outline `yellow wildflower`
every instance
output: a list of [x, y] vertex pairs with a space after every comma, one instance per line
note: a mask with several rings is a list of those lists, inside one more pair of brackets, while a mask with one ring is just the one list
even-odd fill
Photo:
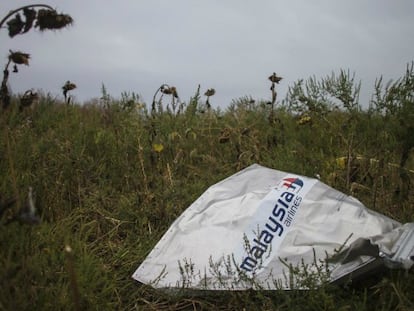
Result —
[[162, 152], [164, 148], [165, 147], [161, 144], [154, 143], [152, 147], [153, 147], [153, 151], [157, 152], [158, 153]]

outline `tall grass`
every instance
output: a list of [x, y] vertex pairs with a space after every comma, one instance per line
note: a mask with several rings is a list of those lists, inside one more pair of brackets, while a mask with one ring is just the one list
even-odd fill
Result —
[[[202, 310], [413, 310], [414, 304], [412, 298], [414, 277], [412, 273], [386, 272], [343, 287], [328, 285], [306, 292], [237, 292], [198, 296], [183, 293], [172, 295], [139, 284], [131, 279], [131, 275], [173, 221], [210, 185], [253, 163], [308, 176], [320, 176], [321, 180], [342, 191], [353, 194], [369, 207], [402, 222], [412, 221], [414, 217], [414, 199], [412, 186], [406, 198], [399, 197], [400, 177], [397, 164], [401, 155], [396, 146], [398, 141], [381, 113], [337, 109], [325, 114], [298, 115], [285, 106], [274, 109], [263, 103], [254, 103], [245, 98], [238, 99], [224, 111], [204, 108], [198, 93], [177, 111], [157, 108], [153, 111], [140, 102], [108, 100], [104, 104], [68, 105], [44, 96], [36, 107], [19, 112], [15, 105], [0, 114], [1, 139], [0, 144], [0, 192], [2, 200], [15, 197], [18, 203], [3, 215], [0, 225], [0, 310], [61, 310], [76, 309], [107, 310]], [[28, 187], [33, 187], [41, 223], [34, 227], [14, 220], [8, 223], [25, 203]], [[412, 156], [404, 166], [412, 181], [414, 165]]]

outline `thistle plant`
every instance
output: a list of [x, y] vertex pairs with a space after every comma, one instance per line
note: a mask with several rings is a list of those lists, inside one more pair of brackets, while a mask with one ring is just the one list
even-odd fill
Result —
[[[66, 14], [59, 14], [56, 10], [49, 6], [44, 4], [35, 4], [31, 5], [27, 5], [11, 11], [0, 21], [0, 29], [2, 29], [5, 23], [10, 38], [26, 33], [33, 28], [37, 28], [41, 31], [50, 30], [55, 30], [63, 28], [72, 24], [73, 20], [71, 16]], [[18, 73], [18, 65], [29, 65], [30, 54], [19, 51], [10, 51], [8, 61], [3, 71], [3, 78], [0, 89], [0, 104], [6, 109], [10, 104], [10, 93], [7, 84], [9, 76], [9, 66], [13, 63], [13, 72]]]

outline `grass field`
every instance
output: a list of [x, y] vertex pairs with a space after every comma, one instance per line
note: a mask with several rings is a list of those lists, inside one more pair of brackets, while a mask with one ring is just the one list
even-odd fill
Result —
[[[319, 175], [322, 181], [339, 190], [355, 196], [368, 207], [403, 223], [414, 221], [414, 207], [412, 139], [413, 101], [400, 107], [387, 89], [374, 109], [362, 110], [349, 99], [342, 98], [340, 107], [320, 105], [321, 99], [299, 84], [283, 105], [276, 106], [240, 97], [224, 110], [208, 108], [198, 92], [186, 103], [174, 103], [167, 94], [151, 106], [140, 103], [137, 97], [125, 95], [120, 101], [106, 96], [95, 104], [68, 105], [43, 95], [38, 104], [19, 112], [16, 97], [12, 106], [0, 114], [1, 139], [0, 144], [0, 192], [2, 204], [14, 198], [16, 203], [2, 214], [0, 226], [0, 310], [410, 310], [414, 309], [414, 271], [386, 271], [343, 286], [325, 285], [308, 291], [234, 292], [198, 295], [181, 292], [173, 295], [138, 284], [130, 276], [174, 220], [210, 185], [254, 163], [285, 171], [313, 177]], [[29, 187], [33, 187], [38, 219], [32, 220], [22, 217], [19, 211], [25, 204]], [[326, 90], [333, 86], [323, 85]]]

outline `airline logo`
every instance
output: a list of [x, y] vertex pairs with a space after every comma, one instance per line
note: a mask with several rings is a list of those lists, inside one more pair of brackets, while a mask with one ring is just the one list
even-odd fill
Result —
[[286, 189], [291, 189], [297, 192], [302, 188], [304, 183], [303, 182], [300, 178], [284, 178], [282, 182], [283, 187], [288, 188]]
[[246, 230], [243, 246], [243, 250], [238, 249], [235, 254], [242, 254], [241, 264], [239, 266], [240, 269], [250, 274], [264, 266], [271, 259], [269, 255], [271, 249], [273, 254], [276, 254], [283, 240], [291, 227], [294, 223], [295, 217], [300, 208], [304, 197], [318, 180], [300, 176], [288, 175], [262, 199], [252, 220], [251, 224]]

